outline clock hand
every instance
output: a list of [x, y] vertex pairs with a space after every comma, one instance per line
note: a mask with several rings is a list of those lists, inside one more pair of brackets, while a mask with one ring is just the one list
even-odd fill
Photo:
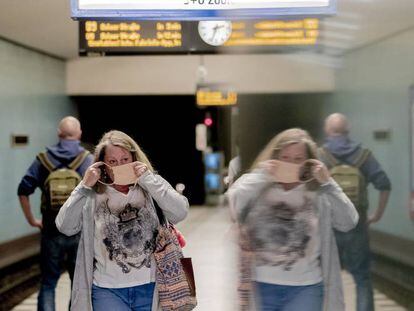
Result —
[[218, 28], [217, 26], [215, 27], [214, 28], [213, 34], [210, 40], [213, 41], [214, 38], [217, 32]]
[[214, 31], [213, 34], [210, 40], [213, 41], [214, 38], [218, 30], [219, 29], [224, 27], [224, 25], [222, 25], [216, 24], [214, 28], [213, 27]]

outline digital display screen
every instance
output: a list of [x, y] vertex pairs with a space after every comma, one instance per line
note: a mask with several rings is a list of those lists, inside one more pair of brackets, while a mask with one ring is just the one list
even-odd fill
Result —
[[198, 106], [229, 106], [237, 104], [237, 93], [226, 86], [227, 85], [209, 83], [211, 84], [198, 84], [196, 94], [196, 102]]
[[216, 191], [220, 189], [220, 184], [221, 186], [220, 179], [220, 175], [215, 173], [207, 173], [205, 176], [205, 184], [207, 191], [216, 190]]
[[84, 22], [80, 22], [80, 55], [86, 52], [103, 52], [106, 54], [125, 54], [137, 52], [144, 53], [163, 53], [186, 52], [185, 46], [188, 42], [182, 42], [188, 38], [183, 38], [183, 24], [180, 22], [155, 22], [151, 21], [131, 22], [107, 22], [88, 21]]
[[332, 15], [336, 13], [336, 0], [156, 0], [120, 0], [116, 1], [110, 0], [71, 0], [71, 15], [73, 19], [80, 20], [92, 19], [97, 20], [192, 20], [223, 20], [248, 19], [273, 18], [277, 16], [315, 16]]
[[317, 47], [320, 34], [320, 24], [318, 18], [307, 18], [303, 19], [275, 20], [211, 21], [192, 22], [185, 21], [80, 21], [79, 54], [83, 56], [92, 54], [105, 55], [163, 54], [180, 54], [241, 53], [245, 54], [254, 53], [277, 53], [290, 52], [294, 50], [307, 50]]
[[155, 0], [71, 0], [71, 4], [72, 18], [81, 20], [90, 19], [124, 20], [128, 19], [157, 20], [206, 20], [231, 19], [249, 19], [272, 18], [283, 16], [292, 16], [331, 15], [336, 13], [336, 0]]
[[206, 169], [214, 170], [218, 170], [220, 167], [221, 154], [219, 153], [208, 153], [206, 154], [205, 155], [205, 163]]
[[246, 0], [164, 0], [120, 0], [116, 1], [110, 0], [78, 0], [78, 8], [82, 10], [148, 10], [163, 9], [167, 10], [172, 9], [191, 9], [196, 10], [223, 9], [260, 9], [265, 8], [269, 9], [304, 8], [326, 7], [330, 5], [330, 0]]

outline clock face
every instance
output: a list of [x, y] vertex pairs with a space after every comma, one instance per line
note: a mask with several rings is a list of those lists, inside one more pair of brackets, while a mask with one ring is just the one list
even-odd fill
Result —
[[200, 21], [198, 25], [198, 30], [201, 37], [203, 41], [210, 45], [214, 46], [218, 46], [222, 45], [230, 38], [232, 31], [232, 26], [230, 21]]

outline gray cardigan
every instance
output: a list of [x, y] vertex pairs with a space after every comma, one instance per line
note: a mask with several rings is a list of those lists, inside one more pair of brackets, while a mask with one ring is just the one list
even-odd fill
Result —
[[[321, 244], [321, 261], [324, 289], [324, 311], [341, 311], [345, 310], [342, 285], [341, 271], [337, 247], [333, 230], [346, 231], [350, 230], [356, 226], [359, 218], [358, 214], [354, 206], [335, 181], [331, 178], [329, 182], [319, 187], [317, 191], [317, 204], [319, 211], [319, 217]], [[257, 197], [262, 189], [272, 181], [269, 175], [260, 169], [251, 172], [240, 177], [232, 187], [228, 191], [229, 200], [233, 215], [239, 215], [240, 211], [249, 204], [250, 200]]]
[[[56, 221], [56, 225], [59, 231], [69, 236], [81, 232], [81, 236], [78, 248], [71, 299], [71, 310], [87, 311], [92, 309], [91, 291], [93, 279], [94, 237], [94, 215], [96, 192], [91, 189], [82, 185], [82, 182], [72, 193], [57, 215]], [[160, 176], [148, 171], [138, 179], [138, 183], [158, 204], [163, 211], [167, 219], [173, 223], [177, 223], [185, 218], [188, 213], [189, 205], [186, 198], [174, 190], [170, 184]], [[158, 306], [158, 302], [157, 295], [154, 296], [153, 310], [157, 310]]]

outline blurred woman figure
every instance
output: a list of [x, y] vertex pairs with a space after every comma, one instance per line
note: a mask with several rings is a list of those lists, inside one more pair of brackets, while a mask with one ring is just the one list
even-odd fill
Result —
[[61, 209], [56, 219], [57, 228], [67, 236], [82, 232], [78, 250], [71, 302], [72, 310], [154, 310], [157, 306], [157, 300], [154, 296], [155, 282], [155, 264], [153, 256], [159, 223], [159, 218], [153, 201], [154, 199], [170, 223], [176, 223], [184, 219], [188, 212], [188, 200], [172, 188], [170, 184], [154, 172], [149, 160], [135, 141], [123, 132], [111, 131], [104, 135], [95, 150], [95, 163], [88, 168], [82, 181]]
[[[268, 311], [272, 310], [295, 311], [301, 310], [314, 311], [326, 310], [333, 311], [344, 311], [344, 305], [339, 260], [333, 230], [348, 231], [357, 224], [358, 215], [352, 203], [332, 178], [324, 164], [317, 160], [315, 144], [306, 131], [299, 129], [290, 129], [280, 133], [272, 139], [258, 157], [249, 173], [242, 175], [228, 191], [231, 208], [240, 226], [240, 244], [243, 248], [242, 259], [242, 282], [251, 282], [254, 295], [258, 310]], [[251, 293], [245, 292], [247, 287], [242, 285], [241, 298], [247, 298]], [[241, 305], [248, 309], [248, 303], [242, 300]], [[250, 266], [246, 268], [246, 261]]]

